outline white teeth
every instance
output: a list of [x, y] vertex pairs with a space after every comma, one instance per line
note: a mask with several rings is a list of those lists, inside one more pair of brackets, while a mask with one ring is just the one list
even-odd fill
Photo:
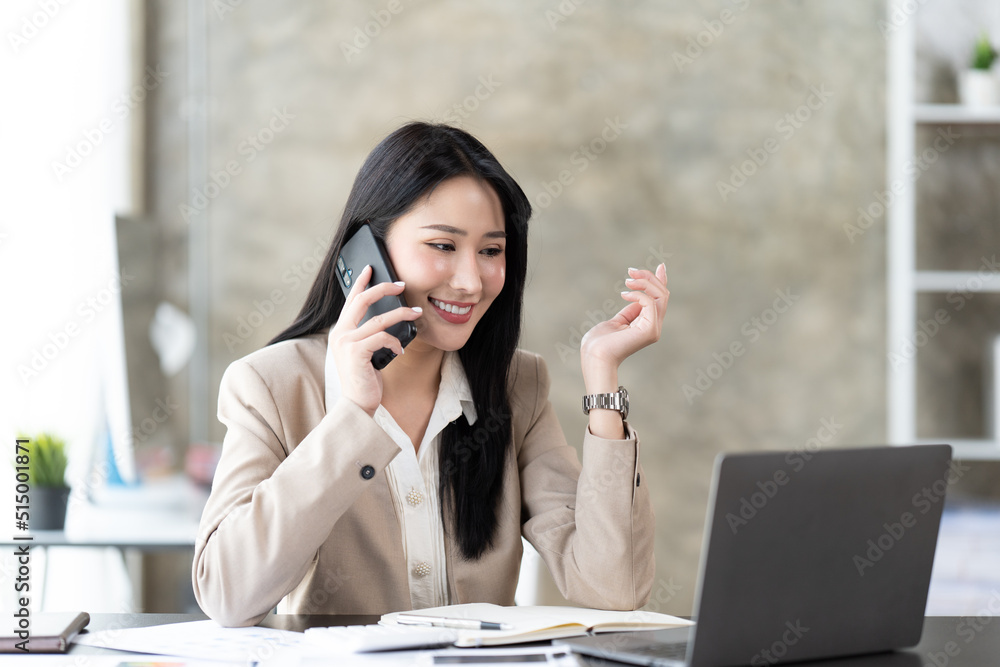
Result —
[[471, 306], [463, 307], [459, 307], [436, 300], [432, 298], [431, 300], [434, 305], [439, 308], [453, 314], [462, 315], [466, 314], [471, 310]]

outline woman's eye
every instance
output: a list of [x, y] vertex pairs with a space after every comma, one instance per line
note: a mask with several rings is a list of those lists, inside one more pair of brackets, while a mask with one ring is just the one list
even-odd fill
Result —
[[450, 251], [454, 250], [454, 245], [447, 243], [431, 243], [430, 246], [443, 251]]
[[491, 257], [500, 256], [503, 252], [503, 248], [498, 248], [493, 247], [485, 249], [483, 252], [488, 256]]

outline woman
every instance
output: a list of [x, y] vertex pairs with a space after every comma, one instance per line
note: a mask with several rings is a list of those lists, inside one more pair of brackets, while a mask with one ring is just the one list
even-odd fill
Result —
[[[549, 379], [542, 358], [518, 349], [530, 206], [521, 189], [482, 144], [462, 130], [414, 122], [389, 135], [369, 156], [357, 177], [334, 240], [297, 320], [263, 349], [231, 364], [220, 383], [219, 418], [228, 427], [222, 455], [196, 541], [192, 585], [204, 612], [226, 626], [257, 624], [285, 596], [292, 613], [370, 614], [475, 601], [512, 605], [524, 537], [538, 549], [565, 597], [579, 605], [632, 610], [647, 602], [653, 579], [653, 517], [646, 483], [638, 462], [638, 440], [619, 404], [618, 365], [631, 353], [658, 340], [668, 297], [664, 265], [652, 271], [630, 269], [623, 311], [589, 331], [580, 346], [585, 388], [593, 407], [584, 439], [583, 465], [566, 442], [548, 398]], [[362, 270], [346, 300], [338, 285], [335, 264], [344, 241], [365, 221], [384, 242], [400, 282], [367, 287], [371, 269]], [[369, 305], [389, 294], [401, 294], [408, 304], [358, 326]], [[405, 349], [384, 329], [405, 319], [414, 322], [418, 335]], [[384, 346], [399, 355], [380, 372], [372, 366], [371, 355]]]

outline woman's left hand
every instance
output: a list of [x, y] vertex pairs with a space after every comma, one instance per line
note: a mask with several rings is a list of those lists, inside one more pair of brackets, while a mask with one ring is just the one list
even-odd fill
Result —
[[591, 328], [584, 336], [581, 343], [581, 355], [584, 368], [593, 364], [602, 365], [616, 370], [623, 360], [637, 351], [659, 340], [669, 296], [665, 265], [661, 263], [654, 272], [641, 269], [629, 269], [629, 278], [625, 281], [629, 291], [622, 293], [622, 298], [631, 302], [613, 317]]

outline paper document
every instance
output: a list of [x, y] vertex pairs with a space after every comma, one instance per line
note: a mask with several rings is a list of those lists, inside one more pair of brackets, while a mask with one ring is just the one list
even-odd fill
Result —
[[20, 663], [10, 663], [15, 665], [19, 664], [31, 667], [193, 667], [248, 667], [245, 663], [235, 662], [227, 662], [178, 658], [174, 656], [152, 655], [132, 656], [126, 653], [113, 653], [108, 655], [87, 655], [43, 654], [22, 658]]
[[143, 653], [238, 662], [246, 665], [269, 658], [279, 648], [299, 645], [303, 633], [259, 627], [226, 628], [210, 620], [101, 631], [79, 635], [73, 640], [76, 644]]

